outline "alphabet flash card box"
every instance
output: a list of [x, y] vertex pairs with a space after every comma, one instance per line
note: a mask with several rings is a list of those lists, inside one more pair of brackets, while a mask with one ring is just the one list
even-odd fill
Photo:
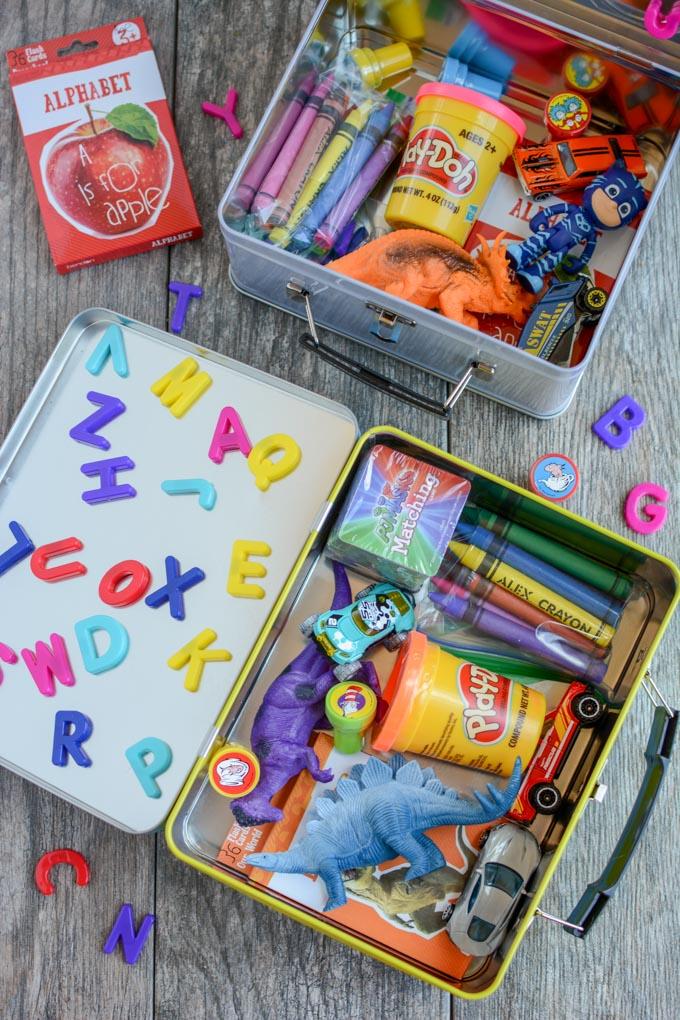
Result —
[[182, 340], [105, 310], [80, 312], [67, 329], [0, 451], [0, 697], [2, 712], [0, 763], [128, 831], [147, 832], [162, 823], [197, 758], [214, 741], [216, 720], [262, 629], [356, 439], [357, 422], [346, 408]]
[[200, 237], [202, 232], [155, 56], [143, 18], [136, 18], [10, 50], [7, 54], [10, 81], [48, 241], [57, 270], [63, 274], [80, 267]]

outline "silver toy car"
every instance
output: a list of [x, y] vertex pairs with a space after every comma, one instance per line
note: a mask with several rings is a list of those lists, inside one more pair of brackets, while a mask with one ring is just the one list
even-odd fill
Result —
[[541, 853], [536, 838], [526, 829], [513, 823], [504, 823], [490, 830], [485, 843], [448, 922], [447, 930], [452, 941], [461, 951], [475, 957], [490, 955], [500, 944], [506, 931], [513, 912], [523, 891], [541, 859]]

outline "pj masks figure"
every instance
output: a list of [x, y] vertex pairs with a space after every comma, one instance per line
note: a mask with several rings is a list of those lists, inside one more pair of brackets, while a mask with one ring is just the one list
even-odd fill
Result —
[[[625, 166], [622, 161], [617, 161], [612, 167], [600, 175], [584, 190], [582, 206], [564, 202], [555, 203], [540, 211], [529, 221], [533, 234], [525, 242], [509, 244], [506, 249], [507, 256], [516, 273], [518, 281], [528, 290], [537, 294], [543, 289], [545, 275], [562, 263], [569, 273], [575, 275], [583, 270], [592, 256], [596, 246], [599, 231], [614, 230], [631, 222], [648, 204], [641, 183]], [[579, 243], [585, 244], [580, 255], [568, 257], [571, 249]], [[549, 220], [560, 215], [559, 220], [550, 227]]]

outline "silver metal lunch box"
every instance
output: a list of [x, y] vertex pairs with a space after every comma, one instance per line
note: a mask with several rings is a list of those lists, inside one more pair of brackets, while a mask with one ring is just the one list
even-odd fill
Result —
[[[381, 17], [379, 4], [323, 0], [280, 83], [221, 202], [217, 214], [230, 257], [230, 275], [240, 291], [307, 319], [309, 330], [300, 340], [323, 358], [358, 377], [446, 418], [463, 386], [538, 418], [551, 418], [566, 411], [606, 329], [607, 320], [678, 151], [679, 140], [675, 138], [643, 216], [620, 263], [609, 299], [582, 361], [570, 368], [539, 359], [499, 339], [397, 298], [233, 228], [224, 212], [243, 174], [281, 110], [284, 94], [299, 71], [312, 35], [321, 33], [329, 49], [328, 60], [346, 44], [380, 46], [395, 41], [384, 13], [380, 24], [368, 17]], [[518, 28], [538, 27], [563, 40], [644, 73], [675, 89], [680, 65], [680, 43], [652, 39], [642, 25], [642, 12], [622, 0], [567, 0], [557, 5], [539, 0], [518, 0], [513, 4], [488, 0], [468, 5], [504, 14], [518, 21]], [[318, 340], [315, 322], [418, 368], [452, 385], [443, 404], [429, 396], [426, 380], [418, 393], [370, 370]], [[428, 33], [416, 54], [414, 70], [395, 87], [412, 96], [423, 81], [434, 78], [465, 10], [456, 0], [423, 0], [421, 5]], [[546, 134], [541, 117], [545, 97], [561, 87], [560, 58], [544, 57], [545, 64], [556, 63], [551, 85], [543, 96], [528, 93], [522, 80], [513, 78], [505, 101], [527, 119], [527, 138], [541, 142]], [[529, 232], [526, 213], [522, 218], [525, 236]], [[517, 196], [523, 196], [518, 181]]]

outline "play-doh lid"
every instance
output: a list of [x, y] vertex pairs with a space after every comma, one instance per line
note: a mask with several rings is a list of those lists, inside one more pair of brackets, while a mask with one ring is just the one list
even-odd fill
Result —
[[518, 135], [518, 141], [522, 140], [526, 132], [526, 125], [522, 118], [506, 105], [492, 98], [481, 93], [463, 86], [435, 82], [426, 84], [419, 89], [416, 98], [416, 104], [426, 97], [431, 96], [459, 101], [480, 109], [507, 124]]
[[381, 752], [399, 749], [399, 742], [406, 724], [416, 726], [418, 721], [413, 715], [416, 699], [422, 684], [422, 679], [431, 647], [425, 635], [418, 631], [412, 631], [400, 651], [382, 696], [388, 705], [387, 711], [378, 725], [374, 727], [371, 743], [374, 749]]

